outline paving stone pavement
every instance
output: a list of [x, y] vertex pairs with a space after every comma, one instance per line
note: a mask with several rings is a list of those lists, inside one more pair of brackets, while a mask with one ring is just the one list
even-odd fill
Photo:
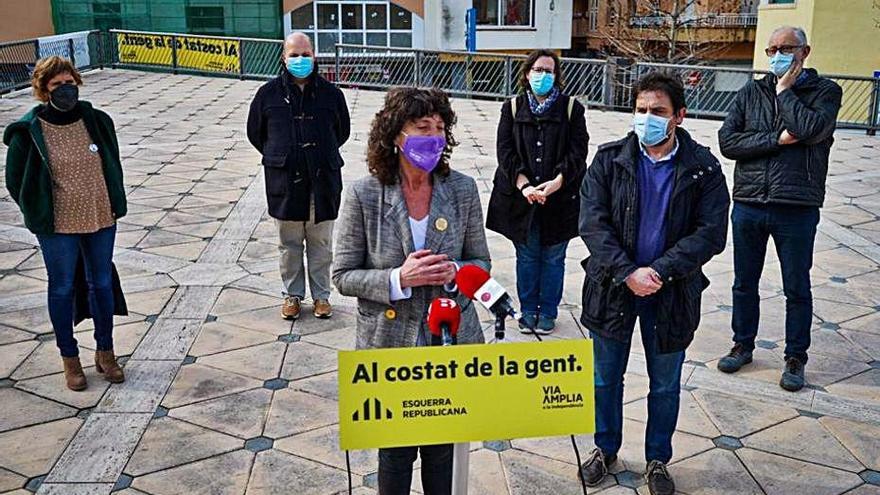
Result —
[[[354, 347], [355, 301], [334, 294], [335, 317], [321, 322], [306, 314], [294, 324], [278, 318], [279, 282], [274, 226], [266, 213], [259, 157], [245, 140], [245, 113], [259, 82], [113, 70], [88, 73], [81, 95], [112, 115], [119, 135], [130, 213], [119, 222], [115, 256], [132, 315], [116, 319], [116, 347], [125, 362], [128, 382], [110, 387], [89, 367], [90, 390], [76, 394], [63, 387], [62, 370], [45, 306], [46, 272], [36, 243], [4, 188], [0, 194], [0, 493], [161, 495], [172, 494], [327, 494], [348, 492], [344, 456], [337, 449], [336, 350]], [[812, 356], [806, 372], [810, 387], [794, 395], [780, 390], [777, 383], [782, 365], [784, 306], [778, 260], [770, 248], [762, 288], [763, 319], [754, 364], [733, 377], [716, 372], [715, 363], [730, 347], [731, 247], [705, 267], [712, 282], [704, 297], [702, 326], [688, 354], [683, 377], [682, 407], [670, 470], [683, 494], [880, 494], [880, 169], [880, 140], [852, 131], [838, 131], [831, 159], [828, 198], [822, 214], [812, 274], [815, 300]], [[472, 444], [471, 494], [577, 494], [576, 462], [568, 438], [543, 438]], [[590, 493], [645, 494], [643, 448], [647, 386], [643, 353], [637, 337], [627, 377], [624, 446], [612, 478]], [[452, 166], [476, 178], [485, 208], [491, 190], [498, 102], [456, 99], [458, 147], [452, 155]], [[352, 138], [344, 147], [346, 183], [365, 174], [364, 157], [370, 121], [385, 95], [380, 92], [345, 90], [352, 116]], [[585, 246], [578, 239], [569, 246], [562, 311], [554, 339], [586, 338], [577, 320]], [[588, 111], [591, 157], [598, 144], [620, 137], [628, 126], [627, 114]], [[510, 290], [515, 288], [513, 248], [507, 240], [488, 232], [495, 277]], [[358, 495], [376, 493], [376, 452], [352, 452], [353, 481]], [[0, 128], [14, 121], [33, 104], [29, 94], [0, 98]], [[717, 121], [687, 120], [685, 126], [699, 141], [717, 150]], [[76, 329], [85, 365], [91, 362], [94, 345], [88, 321]], [[577, 438], [584, 456], [592, 446], [589, 436]], [[729, 182], [733, 163], [722, 160]], [[494, 335], [485, 312], [487, 339]], [[417, 470], [412, 490], [421, 493]], [[509, 341], [528, 338], [511, 332]]]

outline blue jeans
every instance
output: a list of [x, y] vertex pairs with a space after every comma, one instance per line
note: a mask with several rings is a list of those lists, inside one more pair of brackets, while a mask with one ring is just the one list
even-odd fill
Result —
[[409, 495], [412, 479], [413, 464], [419, 452], [421, 455], [421, 478], [424, 495], [449, 495], [451, 491], [453, 460], [453, 444], [443, 444], [441, 445], [417, 446], [379, 449], [378, 490], [380, 495]]
[[[680, 382], [684, 351], [669, 353], [660, 353], [654, 328], [656, 319], [656, 302], [651, 299], [637, 298], [636, 309], [639, 320], [649, 379], [649, 393], [647, 398], [648, 418], [645, 440], [645, 455], [648, 462], [655, 460], [668, 463], [672, 456], [672, 438], [677, 423], [680, 400]], [[627, 366], [631, 343], [605, 338], [591, 332], [593, 341], [596, 420], [595, 444], [607, 456], [616, 455], [622, 445], [624, 376]]]
[[742, 344], [748, 350], [753, 350], [758, 331], [760, 310], [759, 284], [765, 260], [768, 238], [772, 235], [781, 265], [784, 293], [786, 298], [785, 325], [786, 342], [785, 358], [796, 357], [803, 363], [807, 363], [807, 351], [811, 343], [812, 303], [810, 272], [819, 215], [818, 207], [785, 206], [779, 205], [754, 206], [735, 202], [732, 213], [735, 279], [733, 286], [733, 308], [732, 327], [734, 334], [734, 342]]
[[48, 304], [49, 314], [56, 337], [56, 343], [63, 357], [75, 357], [79, 355], [77, 343], [73, 333], [74, 285], [75, 272], [80, 252], [83, 256], [86, 279], [89, 291], [88, 298], [94, 325], [94, 334], [98, 350], [105, 351], [113, 350], [112, 330], [113, 326], [114, 299], [112, 287], [112, 259], [116, 229], [115, 225], [90, 234], [59, 234], [37, 235], [48, 274]]
[[516, 264], [517, 290], [522, 314], [540, 315], [555, 319], [558, 315], [558, 307], [562, 298], [565, 269], [565, 259], [568, 241], [549, 246], [542, 246], [540, 242], [540, 228], [537, 221], [533, 221], [526, 244], [514, 243], [516, 254]]

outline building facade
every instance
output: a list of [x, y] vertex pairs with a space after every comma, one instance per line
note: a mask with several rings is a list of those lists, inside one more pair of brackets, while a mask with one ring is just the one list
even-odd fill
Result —
[[466, 50], [466, 12], [472, 8], [476, 11], [476, 47], [478, 51], [526, 52], [539, 47], [562, 51], [571, 47], [572, 0], [4, 0], [4, 15], [0, 20], [3, 37], [8, 40], [90, 30], [120, 29], [141, 31], [271, 39], [279, 39], [294, 31], [304, 31], [312, 38], [319, 55], [332, 54], [336, 43], [396, 48], [416, 48], [434, 50]]
[[880, 2], [873, 0], [762, 0], [758, 13], [757, 42], [754, 51], [754, 69], [764, 70], [768, 69], [768, 61], [764, 51], [768, 39], [773, 30], [782, 25], [801, 26], [805, 31], [812, 49], [808, 62], [821, 73], [866, 77], [871, 77], [876, 71], [880, 71], [880, 51], [877, 40], [880, 36]]
[[2, 5], [3, 14], [0, 18], [0, 42], [28, 39], [52, 35], [55, 31], [52, 20], [52, 8], [50, 0], [3, 0]]
[[434, 50], [462, 50], [466, 48], [465, 33], [467, 28], [465, 18], [468, 8], [476, 8], [476, 46], [478, 51], [524, 52], [539, 47], [561, 50], [569, 48], [571, 42], [572, 0], [289, 0], [285, 0], [282, 7], [284, 32], [305, 31], [314, 41], [319, 54], [332, 54], [335, 43], [362, 44], [379, 47], [416, 48]]
[[[723, 64], [750, 66], [753, 57], [757, 19], [758, 0], [574, 0], [573, 15], [573, 52], [579, 55], [591, 57], [619, 56], [636, 59], [692, 63], [709, 61]], [[674, 48], [669, 47], [673, 39]]]

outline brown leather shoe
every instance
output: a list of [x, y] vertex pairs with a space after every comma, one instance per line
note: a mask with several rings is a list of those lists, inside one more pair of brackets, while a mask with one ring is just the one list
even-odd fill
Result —
[[124, 372], [117, 362], [113, 351], [95, 351], [95, 357], [96, 369], [98, 373], [104, 374], [104, 378], [111, 383], [121, 383], [125, 381]]
[[301, 309], [301, 299], [296, 296], [287, 296], [284, 301], [281, 310], [281, 314], [284, 319], [290, 320], [294, 320], [300, 317]]
[[86, 377], [83, 371], [79, 357], [62, 357], [64, 369], [64, 373], [67, 387], [71, 390], [76, 391], [81, 391], [87, 389], [87, 382]]
[[314, 317], [321, 319], [329, 319], [332, 315], [332, 307], [328, 300], [324, 299], [316, 299], [314, 306]]

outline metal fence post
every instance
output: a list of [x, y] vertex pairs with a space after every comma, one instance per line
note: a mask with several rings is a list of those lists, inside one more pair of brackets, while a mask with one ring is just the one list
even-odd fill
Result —
[[73, 38], [68, 38], [68, 42], [69, 58], [73, 66], [76, 67], [74, 44]]
[[334, 71], [335, 69], [334, 77], [336, 84], [341, 83], [341, 74], [340, 69], [341, 65], [340, 62], [341, 48], [338, 43], [334, 46], [335, 50]]
[[171, 51], [172, 59], [172, 71], [174, 75], [178, 74], [178, 64], [177, 41], [177, 36], [172, 35], [171, 39], [172, 47], [172, 53]]
[[504, 98], [512, 96], [511, 73], [512, 61], [510, 56], [505, 56], [504, 61]]
[[619, 66], [617, 63], [616, 59], [610, 58], [606, 60], [603, 77], [603, 104], [606, 109], [614, 109], [617, 97], [617, 84], [616, 84], [619, 73]]
[[472, 56], [469, 52], [466, 56], [465, 69], [465, 77], [466, 91], [468, 94], [468, 99], [472, 98], [473, 85], [472, 64]]
[[414, 53], [414, 84], [417, 88], [422, 85], [422, 52], [417, 49]]
[[239, 79], [244, 81], [246, 71], [245, 70], [245, 54], [244, 56], [245, 51], [244, 46], [245, 48], [245, 41], [239, 38]]
[[103, 36], [103, 32], [99, 31], [93, 33], [95, 36], [96, 49], [96, 53], [98, 58], [98, 65], [101, 70], [105, 69], [104, 68], [104, 57]]
[[34, 48], [35, 62], [38, 60], [42, 58], [41, 55], [40, 47], [38, 39], [34, 39], [33, 42]]
[[873, 81], [873, 88], [869, 110], [870, 113], [868, 117], [869, 128], [867, 131], [867, 135], [871, 136], [875, 136], [877, 130], [880, 125], [880, 78], [875, 78]]

